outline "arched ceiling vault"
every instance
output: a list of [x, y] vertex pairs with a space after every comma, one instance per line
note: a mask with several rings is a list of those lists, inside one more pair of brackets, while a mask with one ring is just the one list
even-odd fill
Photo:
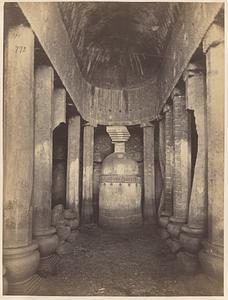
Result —
[[[170, 3], [106, 3], [86, 2], [82, 3], [32, 2], [19, 2], [18, 6], [30, 25], [39, 43], [59, 77], [64, 87], [84, 120], [93, 125], [125, 125], [146, 124], [157, 119], [171, 93], [194, 55], [208, 29], [215, 20], [224, 3], [216, 2], [212, 3], [184, 2], [176, 4]], [[134, 65], [139, 58], [143, 69], [143, 75], [138, 62], [138, 68], [132, 67], [127, 58], [133, 55], [135, 56]], [[148, 63], [142, 63], [142, 56], [148, 57]], [[103, 52], [109, 54], [105, 61]], [[113, 72], [113, 64], [118, 72]], [[151, 30], [153, 20], [155, 28]], [[140, 43], [136, 43], [139, 38]], [[125, 62], [122, 57], [126, 58]]]
[[150, 80], [152, 81], [156, 78], [172, 26], [178, 13], [179, 7], [179, 3], [151, 2], [140, 3], [136, 2], [60, 2], [59, 5], [60, 10], [82, 73], [85, 79], [93, 85], [99, 87], [115, 89], [121, 89], [141, 86], [143, 82]]

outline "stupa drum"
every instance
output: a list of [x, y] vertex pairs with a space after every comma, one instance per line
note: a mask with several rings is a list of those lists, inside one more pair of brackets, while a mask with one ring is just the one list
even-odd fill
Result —
[[125, 229], [137, 227], [142, 224], [141, 201], [141, 179], [139, 175], [139, 171], [138, 164], [125, 153], [119, 152], [115, 152], [108, 156], [103, 162], [100, 179], [99, 204], [99, 222], [100, 226], [112, 229]]

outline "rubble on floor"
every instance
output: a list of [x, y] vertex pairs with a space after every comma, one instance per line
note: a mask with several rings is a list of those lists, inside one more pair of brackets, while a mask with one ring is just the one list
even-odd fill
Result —
[[58, 204], [53, 208], [52, 213], [52, 226], [56, 227], [56, 231], [59, 239], [59, 244], [56, 250], [57, 254], [61, 255], [73, 253], [74, 249], [73, 244], [76, 240], [78, 236], [79, 221], [78, 221], [76, 213], [73, 210], [69, 209], [64, 209], [64, 207], [62, 204]]

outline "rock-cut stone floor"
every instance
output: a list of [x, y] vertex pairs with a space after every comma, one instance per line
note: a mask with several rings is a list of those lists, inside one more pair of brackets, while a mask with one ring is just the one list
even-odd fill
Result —
[[74, 250], [72, 254], [61, 255], [57, 274], [53, 276], [49, 276], [43, 279], [40, 288], [35, 295], [56, 296], [209, 296], [222, 295], [222, 290], [215, 282], [210, 280], [200, 271], [196, 274], [192, 275], [184, 273], [181, 267], [169, 250], [165, 242], [161, 240], [155, 228], [145, 227], [131, 233], [125, 234], [118, 234], [105, 231], [94, 225], [81, 228], [77, 239], [74, 243]]

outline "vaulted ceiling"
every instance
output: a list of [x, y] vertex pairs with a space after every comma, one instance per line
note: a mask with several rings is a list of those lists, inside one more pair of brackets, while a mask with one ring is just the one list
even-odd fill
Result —
[[180, 8], [180, 4], [176, 3], [153, 2], [61, 2], [59, 4], [60, 10], [80, 67], [82, 73], [86, 80], [95, 86], [107, 88], [121, 89], [140, 86], [144, 82], [150, 80], [155, 80], [173, 24]]

